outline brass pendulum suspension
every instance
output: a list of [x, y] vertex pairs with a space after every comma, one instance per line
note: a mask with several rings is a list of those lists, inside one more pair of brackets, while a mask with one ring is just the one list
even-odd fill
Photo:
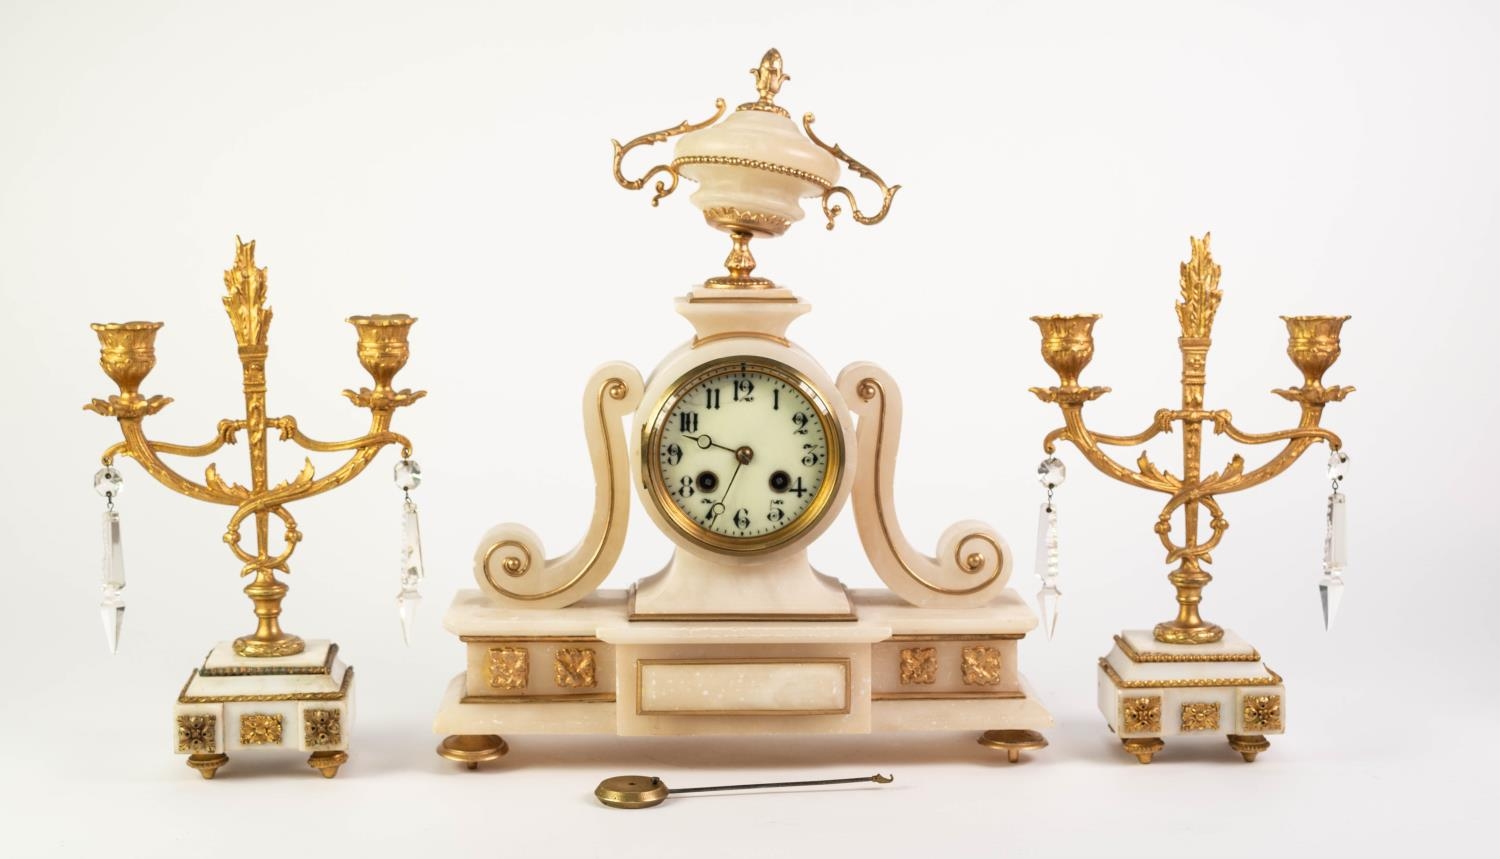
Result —
[[602, 804], [614, 808], [634, 809], [652, 807], [660, 804], [671, 794], [680, 794], [725, 791], [866, 783], [885, 784], [893, 782], [893, 776], [877, 774], [866, 777], [729, 785], [670, 789], [660, 778], [652, 776], [631, 775], [611, 777], [601, 782], [595, 790], [595, 796]]

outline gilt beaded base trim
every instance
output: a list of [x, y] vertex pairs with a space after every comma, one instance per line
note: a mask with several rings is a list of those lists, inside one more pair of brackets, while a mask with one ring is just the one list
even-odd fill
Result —
[[354, 669], [348, 666], [345, 670], [339, 691], [333, 692], [308, 692], [259, 695], [193, 696], [187, 695], [187, 690], [199, 673], [196, 668], [178, 696], [178, 703], [187, 704], [290, 701], [340, 701], [345, 699], [353, 679]]
[[268, 665], [264, 666], [232, 665], [214, 668], [200, 667], [197, 673], [204, 677], [254, 676], [309, 675], [329, 675], [338, 652], [338, 645], [334, 643], [329, 645], [326, 657], [321, 665], [305, 666], [284, 666]]
[[1263, 686], [1276, 686], [1284, 684], [1282, 678], [1267, 666], [1268, 677], [1180, 679], [1123, 680], [1107, 659], [1100, 657], [1099, 666], [1118, 688], [1143, 688], [1147, 689], [1168, 688]]
[[1138, 652], [1123, 636], [1115, 635], [1114, 642], [1124, 655], [1133, 662], [1142, 663], [1230, 662], [1258, 662], [1261, 658], [1258, 652], [1253, 649], [1247, 653], [1182, 653]]

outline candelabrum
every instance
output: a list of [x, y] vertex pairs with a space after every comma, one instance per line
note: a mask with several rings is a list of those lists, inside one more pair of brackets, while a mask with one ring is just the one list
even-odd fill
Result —
[[[318, 441], [304, 434], [293, 416], [267, 416], [267, 336], [273, 312], [266, 304], [267, 268], [255, 266], [255, 242], [236, 241], [235, 265], [224, 273], [224, 304], [237, 341], [245, 406], [245, 417], [220, 420], [213, 438], [197, 446], [151, 440], [142, 423], [173, 401], [170, 397], [142, 395], [139, 388], [155, 364], [154, 340], [162, 322], [92, 324], [100, 343], [100, 367], [119, 387], [119, 394], [89, 402], [84, 408], [117, 420], [125, 440], [106, 449], [94, 486], [106, 498], [103, 617], [110, 651], [117, 650], [124, 609], [124, 572], [116, 500], [123, 481], [114, 463], [117, 456], [130, 457], [161, 484], [188, 497], [233, 508], [223, 538], [250, 582], [243, 590], [253, 603], [257, 627], [227, 648], [216, 648], [179, 696], [178, 751], [193, 754], [189, 762], [208, 778], [227, 758], [223, 706], [248, 700], [345, 701], [353, 671], [335, 663], [336, 645], [326, 642], [310, 643], [281, 629], [280, 617], [288, 586], [276, 576], [289, 574], [288, 560], [303, 536], [286, 506], [346, 484], [360, 474], [386, 445], [399, 444], [403, 458], [395, 467], [396, 485], [405, 492], [399, 612], [408, 638], [423, 571], [416, 508], [408, 493], [420, 480], [409, 439], [390, 430], [393, 413], [426, 395], [424, 391], [394, 390], [391, 381], [408, 360], [408, 336], [415, 319], [404, 314], [349, 317], [358, 334], [358, 360], [374, 379], [374, 387], [342, 392], [358, 407], [370, 410], [371, 424], [366, 434], [343, 441]], [[312, 453], [350, 452], [346, 462], [320, 477], [307, 458], [296, 477], [271, 485], [268, 475], [268, 436], [272, 432]], [[211, 463], [199, 483], [163, 462], [162, 456], [205, 457], [237, 441], [243, 431], [248, 447], [250, 486], [228, 482]], [[322, 705], [317, 730], [309, 727], [302, 747], [315, 750], [313, 765], [330, 778], [345, 758], [337, 707]], [[273, 676], [321, 674], [332, 684], [331, 691], [307, 692], [310, 680], [298, 691], [268, 696], [264, 687], [247, 697], [233, 689], [195, 690], [194, 684], [259, 676], [265, 686]], [[261, 712], [242, 716], [241, 734], [240, 746], [281, 745], [282, 714]], [[274, 519], [282, 526], [281, 547], [274, 550], [269, 529]], [[242, 526], [253, 522], [254, 548], [245, 546]]]
[[[1043, 401], [1059, 405], [1065, 424], [1047, 434], [1043, 446], [1050, 456], [1060, 441], [1072, 443], [1090, 464], [1114, 479], [1169, 496], [1154, 525], [1165, 550], [1178, 605], [1175, 618], [1156, 625], [1150, 637], [1134, 640], [1127, 632], [1119, 652], [1131, 662], [1212, 662], [1215, 655], [1255, 653], [1225, 640], [1225, 630], [1200, 616], [1201, 593], [1213, 578], [1205, 568], [1229, 526], [1217, 497], [1259, 486], [1284, 472], [1315, 443], [1326, 441], [1332, 450], [1328, 471], [1334, 490], [1329, 499], [1322, 591], [1325, 623], [1331, 624], [1342, 586], [1344, 498], [1338, 490], [1348, 463], [1338, 435], [1319, 426], [1326, 404], [1343, 400], [1355, 388], [1323, 385], [1322, 376], [1340, 355], [1340, 329], [1348, 316], [1283, 316], [1289, 332], [1288, 355], [1303, 375], [1303, 385], [1273, 392], [1300, 406], [1301, 416], [1294, 428], [1264, 433], [1247, 433], [1235, 425], [1229, 411], [1205, 409], [1206, 362], [1213, 323], [1222, 295], [1218, 287], [1221, 269], [1211, 257], [1209, 236], [1191, 240], [1191, 259], [1180, 266], [1181, 299], [1175, 304], [1181, 330], [1182, 399], [1180, 408], [1158, 410], [1147, 428], [1132, 436], [1097, 433], [1084, 425], [1083, 406], [1111, 389], [1080, 385], [1079, 377], [1094, 355], [1092, 329], [1100, 315], [1033, 316], [1041, 330], [1043, 359], [1059, 375], [1059, 386], [1030, 389]], [[1056, 514], [1051, 495], [1066, 474], [1061, 462], [1052, 456], [1039, 469], [1049, 496], [1044, 508], [1037, 570], [1043, 581], [1042, 600], [1049, 625], [1055, 620], [1057, 589]], [[1204, 427], [1246, 446], [1281, 443], [1284, 447], [1262, 465], [1247, 470], [1244, 458], [1236, 453], [1222, 469], [1203, 475], [1201, 460]], [[1181, 426], [1182, 470], [1180, 477], [1159, 467], [1143, 452], [1132, 468], [1110, 457], [1102, 448], [1139, 445]], [[1150, 681], [1121, 681], [1115, 668], [1101, 660], [1101, 668], [1115, 673], [1115, 686], [1134, 690], [1155, 688]], [[1134, 733], [1161, 733], [1161, 726], [1145, 718]], [[1220, 644], [1194, 654], [1171, 647]], [[1146, 652], [1153, 641], [1168, 646], [1159, 653]], [[1203, 677], [1195, 677], [1187, 688], [1207, 687]], [[1181, 512], [1181, 537], [1174, 532], [1174, 518]], [[1267, 686], [1275, 672], [1269, 672], [1256, 683]], [[1240, 750], [1253, 759], [1252, 743]], [[1215, 702], [1213, 725], [1220, 724]], [[1206, 517], [1208, 534], [1200, 531]]]
[[[163, 485], [188, 497], [234, 507], [223, 538], [241, 565], [240, 575], [254, 577], [244, 591], [253, 603], [258, 625], [252, 634], [235, 639], [234, 650], [242, 656], [271, 657], [301, 653], [305, 642], [280, 628], [281, 603], [289, 588], [275, 573], [289, 574], [288, 560], [303, 536], [285, 505], [331, 490], [357, 477], [387, 444], [400, 444], [404, 462], [410, 462], [411, 441], [389, 430], [395, 410], [424, 397], [426, 391], [394, 390], [390, 382], [408, 360], [408, 334], [415, 319], [404, 314], [349, 317], [358, 333], [358, 360], [373, 378], [376, 387], [342, 391], [355, 405], [371, 410], [371, 426], [366, 434], [346, 441], [321, 442], [304, 435], [293, 416], [270, 417], [266, 414], [268, 335], [273, 310], [265, 305], [268, 269], [255, 266], [255, 242], [237, 242], [234, 267], [223, 273], [227, 293], [222, 299], [237, 340], [246, 410], [244, 418], [219, 420], [214, 438], [201, 445], [180, 445], [148, 439], [143, 428], [144, 419], [173, 402], [171, 397], [142, 395], [138, 389], [155, 364], [154, 340], [163, 322], [96, 323], [91, 326], [99, 337], [101, 369], [119, 386], [120, 394], [90, 401], [84, 408], [117, 420], [125, 440], [108, 448], [101, 457], [106, 471], [98, 480], [112, 506], [121, 479], [112, 466], [117, 455], [129, 457]], [[236, 441], [240, 431], [246, 434], [252, 485], [225, 482], [214, 463], [207, 467], [202, 484], [191, 480], [162, 461], [161, 454], [203, 458]], [[269, 430], [309, 451], [324, 453], [353, 451], [347, 462], [320, 478], [308, 458], [295, 478], [270, 486], [267, 464]], [[270, 522], [273, 517], [283, 525], [283, 549], [273, 554], [270, 544]], [[241, 525], [254, 520], [255, 549], [242, 547]]]

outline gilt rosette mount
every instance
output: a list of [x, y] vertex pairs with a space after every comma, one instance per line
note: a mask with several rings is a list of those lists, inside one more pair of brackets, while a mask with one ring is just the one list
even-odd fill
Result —
[[[1160, 734], [1208, 731], [1228, 734], [1230, 745], [1250, 761], [1268, 746], [1263, 734], [1282, 732], [1282, 679], [1263, 664], [1254, 648], [1199, 613], [1203, 591], [1213, 578], [1206, 568], [1229, 526], [1218, 497], [1257, 486], [1283, 473], [1313, 445], [1325, 441], [1332, 450], [1328, 473], [1334, 487], [1328, 505], [1322, 596], [1325, 622], [1331, 624], [1341, 588], [1344, 561], [1343, 494], [1338, 490], [1348, 462], [1340, 437], [1320, 425], [1326, 405], [1343, 400], [1355, 388], [1323, 384], [1323, 376], [1340, 355], [1340, 330], [1348, 316], [1287, 316], [1288, 355], [1303, 376], [1302, 385], [1273, 391], [1300, 408], [1300, 418], [1293, 428], [1256, 434], [1236, 427], [1229, 410], [1205, 408], [1206, 363], [1213, 324], [1222, 296], [1219, 286], [1221, 270], [1211, 256], [1209, 235], [1191, 239], [1191, 258], [1180, 266], [1180, 298], [1176, 305], [1180, 334], [1182, 400], [1179, 408], [1160, 408], [1144, 431], [1128, 436], [1101, 434], [1084, 425], [1083, 406], [1111, 390], [1082, 384], [1079, 377], [1094, 355], [1093, 328], [1100, 315], [1033, 316], [1041, 332], [1043, 358], [1059, 376], [1059, 386], [1030, 389], [1040, 400], [1060, 406], [1065, 424], [1046, 435], [1043, 448], [1053, 455], [1059, 442], [1071, 442], [1090, 464], [1114, 479], [1169, 496], [1153, 528], [1166, 552], [1177, 603], [1176, 615], [1149, 631], [1127, 631], [1116, 637], [1116, 648], [1100, 662], [1101, 707], [1129, 752], [1145, 763], [1161, 748]], [[1221, 469], [1203, 474], [1202, 447], [1205, 427], [1242, 445], [1280, 444], [1282, 448], [1260, 466], [1249, 468], [1238, 452]], [[1104, 447], [1136, 447], [1181, 426], [1182, 472], [1174, 475], [1142, 453], [1132, 468], [1106, 454]], [[1050, 490], [1062, 481], [1062, 464], [1054, 457], [1042, 463], [1043, 482]], [[1050, 535], [1053, 582], [1056, 577], [1055, 510]]]
[[[654, 179], [653, 207], [676, 190], [682, 177], [700, 185], [691, 198], [710, 226], [729, 234], [733, 245], [724, 265], [728, 273], [708, 278], [703, 285], [712, 289], [767, 289], [776, 286], [771, 280], [751, 274], [757, 265], [748, 245], [753, 237], [779, 237], [804, 216], [800, 199], [818, 198], [827, 229], [832, 230], [845, 208], [837, 200], [842, 196], [856, 222], [870, 226], [883, 220], [900, 185], [887, 185], [876, 173], [847, 154], [838, 144], [827, 144], [813, 131], [814, 113], [802, 115], [801, 131], [775, 99], [791, 76], [784, 72], [781, 54], [772, 47], [751, 70], [758, 98], [738, 106], [726, 119], [726, 101], [717, 98], [712, 116], [700, 122], [684, 121], [672, 127], [637, 137], [624, 144], [614, 140], [613, 176], [620, 186], [638, 191]], [[637, 179], [627, 179], [621, 162], [631, 150], [680, 136], [671, 161], [653, 166]], [[881, 199], [879, 210], [869, 215], [859, 207], [851, 190], [839, 183], [841, 163], [875, 185]]]
[[[345, 484], [360, 474], [386, 445], [398, 444], [404, 457], [411, 455], [411, 441], [389, 429], [395, 411], [425, 396], [425, 391], [395, 390], [391, 381], [408, 360], [408, 337], [414, 318], [400, 314], [349, 317], [358, 335], [357, 356], [374, 381], [374, 387], [342, 392], [358, 407], [370, 410], [371, 424], [365, 435], [342, 441], [317, 441], [302, 432], [293, 416], [268, 416], [266, 368], [272, 309], [266, 306], [267, 268], [255, 266], [255, 243], [236, 240], [235, 265], [224, 273], [224, 305], [237, 341], [245, 406], [245, 417], [219, 420], [213, 439], [198, 445], [183, 445], [148, 439], [143, 421], [172, 402], [171, 397], [142, 395], [139, 388], [155, 364], [155, 338], [163, 322], [93, 323], [100, 345], [100, 367], [119, 387], [119, 394], [90, 402], [84, 408], [117, 420], [125, 440], [107, 448], [102, 457], [110, 486], [118, 488], [119, 478], [112, 466], [119, 455], [131, 458], [160, 483], [188, 497], [234, 508], [222, 538], [239, 563], [241, 577], [252, 577], [244, 591], [254, 605], [256, 630], [233, 641], [234, 654], [244, 657], [287, 657], [303, 653], [307, 643], [282, 629], [279, 620], [288, 586], [276, 576], [289, 574], [288, 560], [303, 536], [286, 506]], [[350, 452], [347, 462], [319, 477], [308, 458], [296, 476], [272, 485], [268, 475], [268, 437], [272, 432], [308, 451], [320, 453]], [[194, 458], [210, 456], [228, 444], [236, 444], [243, 432], [249, 455], [250, 486], [226, 481], [215, 463], [208, 466], [201, 481], [194, 481], [163, 461], [163, 455]], [[281, 547], [272, 548], [271, 520], [281, 524]], [[253, 531], [253, 542], [247, 543], [246, 525]]]

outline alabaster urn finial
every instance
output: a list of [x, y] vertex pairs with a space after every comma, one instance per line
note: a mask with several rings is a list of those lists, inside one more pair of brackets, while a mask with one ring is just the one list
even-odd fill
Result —
[[[683, 122], [671, 128], [638, 137], [623, 145], [614, 140], [614, 175], [620, 185], [630, 190], [639, 190], [655, 175], [666, 174], [656, 182], [652, 205], [674, 192], [681, 177], [700, 185], [690, 198], [710, 226], [730, 234], [733, 245], [725, 264], [728, 274], [709, 278], [704, 285], [711, 288], [769, 288], [773, 281], [751, 275], [756, 263], [749, 249], [750, 238], [779, 236], [804, 217], [801, 199], [818, 197], [830, 230], [844, 208], [831, 200], [843, 194], [857, 222], [869, 225], [882, 221], [899, 186], [888, 186], [872, 171], [848, 156], [839, 146], [826, 144], [812, 132], [813, 114], [804, 114], [801, 131], [775, 99], [791, 76], [784, 72], [782, 56], [774, 47], [765, 53], [757, 67], [751, 70], [758, 98], [740, 105], [726, 119], [724, 99], [716, 100], [717, 113], [701, 123]], [[626, 179], [620, 169], [623, 158], [634, 147], [658, 143], [680, 134], [671, 163], [654, 166], [638, 180]], [[858, 208], [850, 191], [838, 184], [842, 162], [877, 185], [882, 195], [882, 206], [875, 215], [866, 215]]]

